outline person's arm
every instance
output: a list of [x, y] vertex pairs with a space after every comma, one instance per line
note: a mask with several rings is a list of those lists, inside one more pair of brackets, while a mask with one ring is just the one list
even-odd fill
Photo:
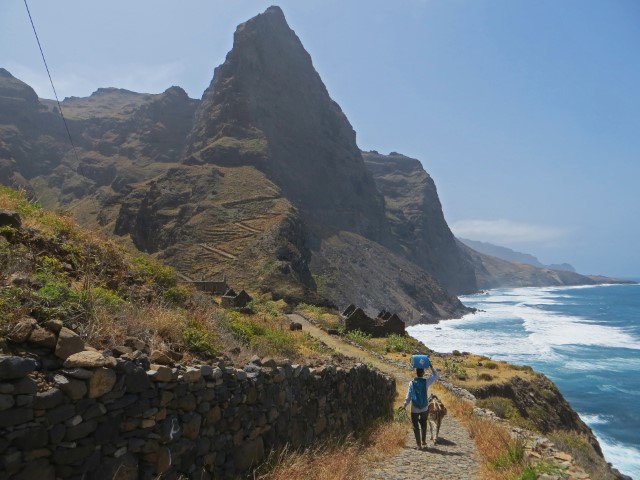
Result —
[[404, 403], [403, 408], [406, 409], [409, 404], [411, 400], [412, 388], [413, 383], [411, 382], [410, 381], [408, 388]]
[[439, 379], [439, 375], [437, 371], [432, 364], [430, 366], [432, 374], [430, 376], [427, 381], [427, 385], [429, 385]]

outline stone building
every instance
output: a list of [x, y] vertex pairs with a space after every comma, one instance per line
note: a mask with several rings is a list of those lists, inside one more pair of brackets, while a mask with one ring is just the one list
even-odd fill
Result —
[[382, 310], [375, 319], [368, 316], [362, 309], [351, 304], [341, 314], [344, 325], [346, 331], [358, 330], [376, 337], [384, 337], [393, 334], [405, 335], [405, 323], [395, 314]]
[[222, 295], [229, 290], [229, 286], [226, 280], [226, 275], [220, 280], [197, 280], [186, 282], [194, 286], [197, 290], [201, 291], [215, 295]]
[[244, 308], [248, 305], [252, 298], [244, 289], [237, 293], [231, 288], [221, 297], [221, 306], [225, 308]]

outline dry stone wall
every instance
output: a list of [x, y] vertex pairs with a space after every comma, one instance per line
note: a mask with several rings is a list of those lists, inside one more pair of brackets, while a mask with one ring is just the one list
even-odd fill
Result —
[[390, 412], [395, 392], [394, 380], [361, 364], [346, 368], [330, 365], [314, 367], [256, 358], [241, 370], [225, 365], [222, 360], [210, 365], [186, 366], [174, 363], [169, 355], [123, 347], [114, 349], [117, 357], [82, 346], [78, 337], [68, 329], [49, 329], [31, 325], [36, 343], [24, 343], [29, 347], [20, 354], [0, 355], [0, 478], [11, 480], [40, 479], [138, 479], [175, 478], [179, 475], [200, 479], [227, 478], [248, 471], [263, 460], [271, 450], [286, 446], [303, 447], [320, 440], [361, 430], [374, 418]]

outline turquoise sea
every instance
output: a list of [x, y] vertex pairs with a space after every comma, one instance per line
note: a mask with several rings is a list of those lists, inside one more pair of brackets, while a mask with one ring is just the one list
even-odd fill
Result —
[[640, 479], [640, 285], [600, 285], [602, 286], [498, 289], [486, 293], [460, 297], [464, 305], [483, 310], [460, 319], [443, 321], [436, 325], [420, 325], [408, 328], [408, 332], [436, 351], [449, 352], [455, 349], [489, 356], [494, 359], [529, 365], [551, 378], [574, 408], [597, 435], [606, 459], [622, 472], [636, 479]]

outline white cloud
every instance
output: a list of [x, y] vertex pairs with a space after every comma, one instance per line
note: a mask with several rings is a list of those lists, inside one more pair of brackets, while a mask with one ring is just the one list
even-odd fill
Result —
[[551, 242], [561, 239], [570, 233], [570, 229], [552, 226], [526, 223], [522, 223], [504, 219], [493, 220], [473, 219], [459, 221], [452, 225], [451, 229], [456, 236], [479, 241], [484, 241], [501, 245], [505, 244], [514, 243]]

